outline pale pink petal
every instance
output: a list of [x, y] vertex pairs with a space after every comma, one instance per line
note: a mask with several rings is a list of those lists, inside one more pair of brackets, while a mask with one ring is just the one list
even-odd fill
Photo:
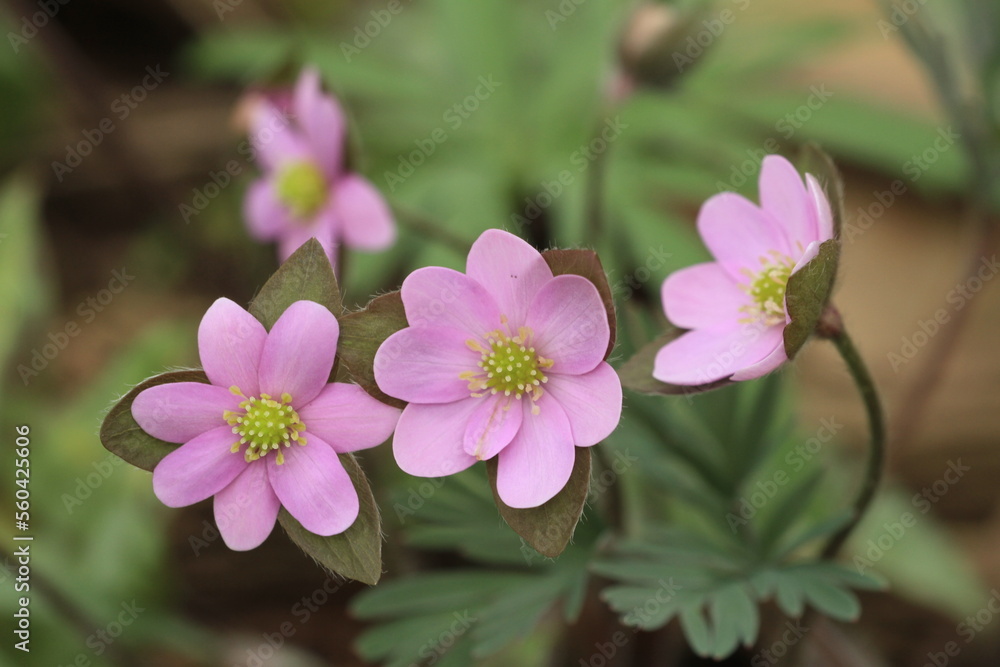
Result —
[[269, 170], [275, 170], [289, 162], [305, 160], [312, 158], [312, 153], [306, 140], [295, 127], [289, 115], [284, 113], [266, 99], [261, 99], [254, 107], [249, 141], [263, 167]]
[[247, 464], [243, 472], [238, 475], [234, 481], [214, 496], [214, 515], [217, 526], [226, 545], [234, 551], [244, 551], [253, 549], [263, 543], [273, 530], [281, 504], [271, 487], [268, 479], [266, 462], [261, 460]]
[[[771, 352], [763, 359], [755, 364], [745, 367], [733, 374], [732, 379], [735, 381], [742, 381], [756, 379], [768, 374], [775, 370], [788, 360], [787, 354], [786, 354], [782, 335], [781, 339]], [[783, 331], [783, 327], [772, 327], [776, 329]]]
[[689, 329], [707, 327], [726, 321], [731, 321], [741, 308], [751, 302], [749, 295], [739, 287], [730, 274], [717, 261], [694, 265], [674, 272], [664, 281], [661, 292], [664, 309], [668, 320], [677, 327]]
[[143, 431], [156, 438], [174, 443], [184, 443], [207, 431], [226, 425], [223, 413], [228, 410], [237, 410], [241, 399], [224, 387], [196, 382], [180, 382], [159, 385], [148, 388], [137, 395], [132, 404], [131, 410], [134, 418]]
[[279, 465], [273, 452], [267, 456], [267, 471], [272, 488], [286, 510], [309, 531], [318, 535], [327, 536], [341, 533], [353, 524], [359, 513], [359, 497], [351, 479], [332, 447], [314, 434], [303, 432], [307, 442], [306, 446], [294, 445], [283, 449], [284, 463]]
[[229, 299], [221, 298], [214, 302], [203, 317], [198, 330], [198, 342], [200, 358], [205, 372], [212, 384], [226, 388], [235, 386], [242, 390], [247, 397], [259, 393], [258, 368], [267, 333], [262, 324], [245, 310]]
[[244, 470], [247, 464], [242, 453], [232, 453], [231, 445], [238, 440], [228, 425], [205, 432], [167, 455], [156, 466], [153, 473], [153, 489], [157, 498], [167, 506], [178, 507], [190, 505], [210, 497], [225, 488]]
[[567, 274], [554, 277], [537, 292], [528, 312], [525, 325], [534, 332], [530, 342], [543, 357], [554, 360], [552, 372], [575, 374], [585, 373], [595, 368], [605, 357], [610, 337], [610, 331], [606, 309], [595, 285], [581, 276]]
[[519, 400], [500, 393], [483, 398], [469, 420], [464, 436], [464, 451], [480, 460], [490, 459], [508, 445], [520, 428], [523, 416], [522, 401], [527, 401], [526, 396]]
[[524, 413], [521, 428], [510, 444], [498, 454], [497, 491], [504, 503], [513, 508], [527, 508], [539, 506], [554, 497], [566, 484], [571, 474], [575, 459], [575, 450], [570, 423], [564, 410], [551, 395], [546, 394], [537, 402], [538, 414], [532, 414], [530, 401], [523, 401]]
[[817, 221], [811, 196], [807, 192], [803, 178], [791, 163], [780, 155], [768, 155], [763, 161], [759, 181], [761, 207], [783, 226], [793, 253], [804, 248], [817, 238]]
[[286, 207], [277, 198], [274, 180], [270, 178], [261, 178], [251, 184], [245, 196], [243, 211], [251, 236], [260, 241], [269, 241], [279, 237], [294, 224]]
[[324, 209], [313, 221], [295, 221], [284, 230], [279, 238], [278, 254], [280, 261], [284, 262], [297, 250], [310, 239], [315, 238], [324, 249], [329, 260], [334, 264], [336, 247], [335, 239], [336, 229], [335, 217]]
[[375, 447], [387, 440], [394, 430], [401, 411], [376, 400], [357, 385], [337, 382], [329, 384], [306, 406], [298, 410], [298, 414], [308, 430], [328, 443], [340, 454]]
[[466, 430], [473, 413], [482, 403], [484, 399], [466, 398], [453, 403], [432, 405], [412, 403], [405, 407], [399, 420], [393, 440], [393, 451], [396, 462], [403, 471], [411, 475], [423, 477], [441, 477], [457, 473], [470, 467], [477, 459], [464, 451], [463, 443]]
[[292, 398], [291, 404], [297, 408], [305, 406], [316, 397], [328, 382], [334, 361], [339, 333], [339, 325], [334, 315], [324, 306], [312, 301], [297, 301], [285, 310], [272, 327], [263, 348], [260, 365], [260, 390], [276, 399], [284, 393], [290, 394]]
[[441, 267], [425, 267], [412, 272], [404, 281], [401, 288], [401, 297], [404, 304], [407, 320], [411, 327], [425, 325], [445, 326], [462, 330], [481, 337], [501, 326], [499, 309], [493, 298], [481, 284], [461, 272]]
[[830, 203], [823, 188], [815, 177], [810, 174], [806, 174], [806, 181], [813, 208], [818, 221], [816, 240], [821, 242], [832, 239], [834, 235], [834, 221]]
[[698, 217], [698, 229], [706, 245], [715, 257], [736, 281], [745, 280], [744, 268], [756, 272], [761, 268], [761, 258], [773, 261], [773, 251], [785, 256], [791, 255], [786, 235], [780, 223], [767, 213], [740, 195], [725, 192], [712, 197], [703, 204]]
[[783, 326], [764, 326], [759, 323], [738, 324], [734, 322], [688, 332], [665, 346], [656, 355], [653, 376], [660, 381], [680, 385], [699, 385], [730, 377], [741, 370], [754, 366], [771, 355], [783, 342], [782, 338]]
[[609, 436], [617, 427], [621, 417], [623, 396], [619, 376], [609, 364], [602, 362], [591, 372], [581, 375], [568, 375], [554, 374], [550, 375], [544, 389], [560, 404], [569, 420], [573, 436], [573, 444], [580, 447], [588, 447], [597, 444]]
[[346, 121], [342, 110], [333, 97], [323, 92], [321, 79], [318, 71], [314, 68], [307, 68], [301, 73], [295, 88], [293, 106], [298, 124], [302, 127], [312, 149], [312, 153], [329, 179], [335, 177], [342, 168]]
[[807, 264], [818, 256], [820, 243], [818, 241], [810, 244], [806, 247], [803, 253], [794, 266], [791, 273], [792, 275], [797, 272]]
[[499, 229], [490, 229], [481, 234], [471, 248], [468, 256], [466, 273], [476, 280], [492, 294], [502, 314], [506, 315], [515, 329], [523, 324], [529, 307], [536, 294], [552, 277], [552, 272], [539, 252], [526, 242], [514, 235]]
[[469, 381], [461, 379], [460, 374], [471, 371], [478, 372], [481, 355], [469, 348], [470, 334], [459, 329], [423, 326], [405, 328], [391, 335], [379, 348], [374, 359], [374, 375], [379, 388], [387, 394], [404, 401], [422, 403], [448, 403], [470, 396]]
[[356, 174], [347, 174], [335, 183], [332, 206], [340, 222], [342, 239], [347, 246], [358, 249], [375, 251], [384, 249], [392, 245], [396, 237], [396, 227], [391, 209], [381, 193], [367, 180]]

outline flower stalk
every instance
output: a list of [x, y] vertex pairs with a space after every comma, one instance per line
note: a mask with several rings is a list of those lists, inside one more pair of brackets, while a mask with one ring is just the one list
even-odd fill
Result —
[[845, 363], [860, 393], [868, 417], [870, 436], [868, 457], [864, 479], [852, 506], [849, 522], [832, 537], [822, 551], [823, 558], [831, 558], [836, 555], [864, 516], [875, 494], [884, 469], [886, 436], [883, 411], [878, 393], [867, 367], [843, 325], [840, 315], [834, 306], [828, 305], [816, 329], [817, 335], [832, 341]]

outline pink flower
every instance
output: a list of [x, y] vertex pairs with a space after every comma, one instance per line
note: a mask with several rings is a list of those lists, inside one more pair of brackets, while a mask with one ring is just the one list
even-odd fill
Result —
[[244, 212], [251, 234], [260, 241], [277, 240], [282, 262], [310, 238], [316, 237], [333, 261], [334, 247], [339, 243], [362, 250], [381, 250], [391, 245], [395, 238], [395, 225], [388, 205], [375, 187], [361, 175], [344, 171], [346, 120], [336, 100], [322, 91], [320, 77], [315, 69], [305, 69], [297, 81], [288, 110], [281, 108], [280, 95], [256, 96], [252, 106], [250, 125], [254, 144], [265, 174], [249, 188], [244, 204]]
[[408, 402], [400, 418], [392, 446], [396, 460], [405, 473], [432, 478], [458, 472], [478, 461], [498, 457], [497, 490], [504, 503], [515, 508], [535, 507], [549, 500], [565, 486], [572, 472], [576, 446], [589, 447], [606, 438], [617, 426], [622, 408], [622, 389], [616, 372], [604, 361], [610, 337], [608, 315], [595, 285], [577, 274], [554, 276], [541, 254], [519, 238], [501, 230], [488, 230], [474, 243], [467, 258], [467, 273], [439, 267], [421, 268], [407, 277], [400, 291], [409, 325], [388, 338], [378, 350], [374, 363], [376, 382], [385, 393]]
[[359, 497], [337, 454], [373, 447], [390, 437], [400, 412], [375, 400], [354, 384], [328, 383], [340, 332], [336, 318], [324, 307], [312, 301], [296, 301], [281, 315], [269, 333], [259, 321], [229, 299], [218, 299], [204, 315], [198, 333], [200, 358], [211, 384], [191, 382], [168, 383], [148, 388], [135, 398], [131, 412], [143, 431], [168, 442], [184, 443], [160, 461], [153, 473], [154, 492], [163, 503], [174, 508], [189, 505], [214, 496], [215, 517], [224, 541], [233, 550], [249, 550], [261, 544], [271, 532], [282, 505], [308, 530], [324, 537], [345, 531], [359, 514]]
[[789, 277], [818, 255], [820, 244], [834, 237], [831, 208], [819, 183], [808, 173], [804, 180], [785, 158], [773, 154], [764, 159], [759, 180], [761, 207], [734, 193], [720, 193], [703, 204], [698, 219], [699, 233], [717, 261], [696, 265], [673, 273], [662, 285], [662, 298], [667, 317], [676, 326], [691, 330], [663, 347], [656, 356], [653, 376], [663, 382], [682, 385], [700, 385], [728, 378], [739, 381], [762, 377], [787, 361], [783, 340], [784, 327], [790, 321], [785, 304], [785, 289]]

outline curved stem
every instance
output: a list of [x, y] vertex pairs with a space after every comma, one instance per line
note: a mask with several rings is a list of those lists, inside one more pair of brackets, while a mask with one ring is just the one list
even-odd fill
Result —
[[818, 334], [832, 341], [844, 361], [859, 391], [867, 413], [871, 438], [865, 475], [860, 489], [851, 509], [850, 521], [829, 540], [822, 553], [823, 558], [833, 558], [862, 519], [875, 494], [884, 468], [886, 435], [883, 412], [879, 396], [868, 369], [842, 324], [839, 314], [833, 306], [828, 307], [818, 328]]

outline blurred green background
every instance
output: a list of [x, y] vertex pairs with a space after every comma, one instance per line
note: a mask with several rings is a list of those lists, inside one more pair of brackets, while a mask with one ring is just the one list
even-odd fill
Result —
[[[278, 532], [254, 553], [233, 554], [216, 538], [208, 504], [174, 512], [157, 503], [147, 474], [116, 461], [96, 436], [104, 412], [130, 385], [170, 367], [198, 365], [194, 333], [204, 308], [221, 295], [246, 304], [276, 266], [273, 250], [248, 239], [240, 215], [242, 193], [257, 171], [246, 156], [237, 101], [247, 84], [288, 81], [303, 63], [315, 63], [350, 113], [354, 166], [383, 190], [400, 218], [400, 241], [385, 254], [348, 254], [342, 278], [347, 306], [359, 306], [424, 264], [461, 267], [468, 244], [485, 228], [506, 227], [539, 246], [596, 247], [616, 289], [623, 339], [615, 363], [649, 339], [659, 322], [659, 284], [670, 271], [708, 258], [692, 228], [699, 203], [722, 188], [756, 197], [756, 167], [765, 151], [793, 155], [804, 141], [817, 141], [838, 161], [848, 185], [843, 275], [837, 300], [887, 399], [890, 417], [919, 422], [892, 446], [891, 478], [875, 512], [844, 555], [847, 562], [914, 503], [910, 498], [960, 460], [972, 468], [876, 566], [893, 584], [892, 592], [865, 594], [860, 624], [828, 627], [820, 638], [850, 656], [835, 664], [917, 665], [955, 636], [957, 623], [986, 604], [999, 580], [995, 479], [1000, 470], [998, 291], [988, 280], [965, 305], [972, 312], [918, 415], [904, 410], [932, 354], [914, 337], [939, 308], [957, 314], [949, 297], [978, 238], [978, 221], [994, 212], [1000, 72], [998, 11], [985, 1], [920, 9], [943, 35], [923, 42], [917, 19], [867, 1], [730, 0], [660, 4], [590, 0], [431, 0], [390, 3], [253, 0], [58, 1], [6, 2], [0, 12], [0, 110], [0, 338], [3, 471], [0, 510], [12, 518], [14, 426], [31, 426], [33, 652], [26, 659], [5, 638], [0, 655], [5, 664], [250, 665], [285, 621], [293, 626], [269, 663], [275, 665], [360, 664], [379, 655], [378, 636], [356, 644], [365, 623], [347, 609], [357, 584], [324, 591], [324, 576]], [[831, 415], [846, 427], [812, 465], [827, 471], [822, 491], [840, 505], [854, 482], [865, 430], [851, 385], [831, 352], [814, 344], [789, 374], [782, 404], [807, 435]], [[386, 446], [364, 458], [378, 485], [387, 534], [387, 576], [466, 563], [448, 541], [413, 534], [393, 507], [420, 485], [393, 470]], [[509, 645], [498, 641], [491, 664], [576, 664], [593, 651], [587, 625], [611, 613], [597, 609], [555, 646], [554, 616], [512, 631]], [[985, 626], [949, 665], [993, 665], [1000, 654], [1000, 622]], [[655, 403], [627, 395], [625, 423], [615, 446], [650, 447], [655, 438], [642, 430]], [[678, 635], [671, 628], [638, 644], [628, 664], [673, 664]], [[517, 551], [517, 543], [486, 506], [486, 535]], [[16, 606], [11, 577], [0, 570], [4, 623]], [[754, 474], [763, 480], [782, 459], [779, 451]], [[12, 519], [3, 520], [0, 540], [14, 534]], [[590, 143], [606, 127], [605, 143]]]

